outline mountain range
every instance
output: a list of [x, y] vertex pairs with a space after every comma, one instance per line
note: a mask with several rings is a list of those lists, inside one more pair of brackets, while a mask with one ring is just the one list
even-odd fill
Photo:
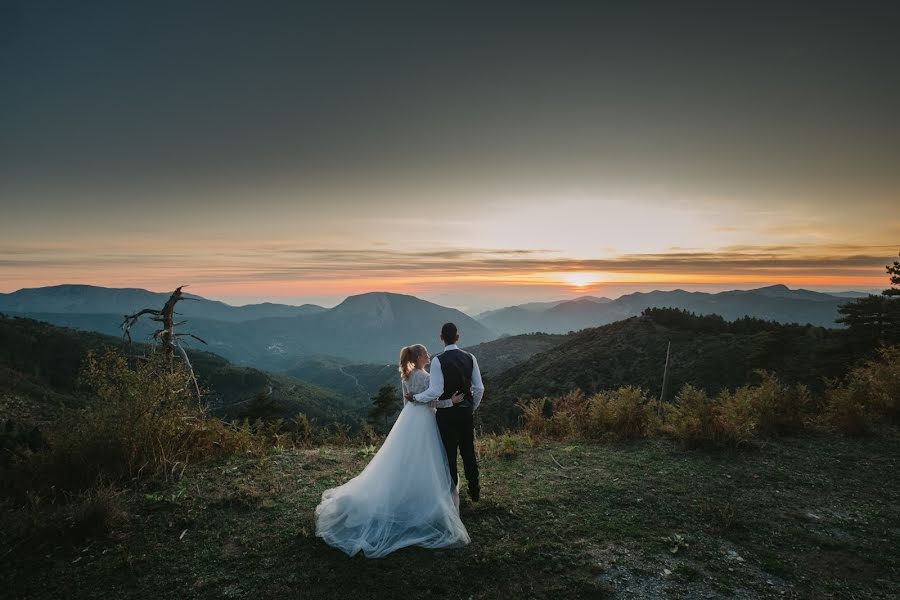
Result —
[[[777, 285], [757, 289], [709, 293], [678, 290], [628, 294], [615, 299], [587, 296], [572, 300], [527, 303], [482, 313], [473, 318], [459, 311], [407, 295], [384, 292], [374, 292], [351, 296], [331, 309], [311, 304], [297, 306], [269, 303], [234, 306], [193, 295], [178, 304], [178, 313], [188, 321], [180, 330], [193, 333], [209, 342], [204, 348], [237, 364], [275, 371], [288, 371], [298, 367], [298, 361], [324, 355], [340, 361], [342, 366], [366, 364], [394, 364], [401, 346], [423, 342], [434, 353], [441, 349], [438, 333], [442, 323], [454, 320], [461, 330], [461, 345], [470, 347], [510, 335], [537, 332], [564, 334], [623, 320], [651, 307], [673, 307], [701, 314], [718, 314], [729, 320], [747, 316], [782, 322], [834, 327], [838, 307], [856, 293], [848, 292], [834, 295]], [[116, 289], [82, 285], [62, 285], [0, 294], [0, 313], [24, 316], [67, 327], [120, 336], [123, 316], [145, 308], [161, 308], [169, 294], [131, 288]], [[156, 323], [145, 318], [132, 331], [135, 340], [147, 340], [156, 329]], [[516, 342], [516, 349], [528, 344]]]
[[[328, 309], [313, 305], [293, 306], [270, 304], [235, 307], [197, 297], [179, 302], [176, 311], [188, 321], [180, 330], [193, 333], [208, 342], [206, 349], [222, 356], [235, 363], [270, 370], [284, 370], [299, 357], [319, 355], [339, 356], [359, 362], [396, 361], [401, 346], [421, 342], [434, 351], [440, 348], [439, 332], [442, 324], [450, 320], [458, 324], [463, 342], [471, 345], [497, 338], [493, 332], [464, 313], [410, 296], [383, 292], [372, 292], [349, 297], [335, 307]], [[11, 315], [24, 316], [67, 327], [120, 336], [123, 315], [145, 308], [161, 308], [170, 295], [143, 290], [98, 288], [90, 286], [55, 286], [50, 288], [28, 289], [0, 296], [0, 312]], [[156, 329], [156, 323], [144, 317], [132, 331], [134, 340], [147, 340]]]
[[716, 293], [690, 292], [684, 290], [641, 292], [624, 295], [616, 299], [585, 297], [569, 301], [548, 303], [533, 303], [513, 306], [480, 314], [477, 318], [485, 326], [498, 333], [512, 335], [531, 332], [564, 333], [607, 324], [638, 315], [646, 308], [659, 307], [677, 308], [700, 314], [717, 314], [729, 320], [747, 316], [786, 323], [811, 324], [826, 327], [836, 327], [837, 308], [857, 293], [845, 292], [846, 296], [839, 296], [802, 289], [791, 289], [782, 284], [750, 290], [735, 290]]
[[[86, 285], [59, 285], [39, 288], [26, 288], [10, 293], [0, 293], [0, 312], [11, 313], [47, 313], [112, 314], [120, 316], [134, 313], [144, 308], [161, 308], [171, 294], [155, 292], [137, 288], [109, 288]], [[185, 300], [178, 304], [178, 312], [183, 316], [189, 318], [199, 317], [228, 322], [237, 322], [270, 317], [288, 317], [318, 313], [327, 310], [323, 307], [312, 304], [298, 306], [270, 303], [263, 303], [240, 306], [232, 306], [222, 302], [208, 299], [184, 292]]]

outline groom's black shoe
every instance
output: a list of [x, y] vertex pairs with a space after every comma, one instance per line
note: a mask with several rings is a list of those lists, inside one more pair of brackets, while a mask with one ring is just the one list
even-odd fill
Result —
[[480, 498], [480, 485], [473, 485], [469, 484], [468, 487], [469, 496], [473, 502], [478, 502]]

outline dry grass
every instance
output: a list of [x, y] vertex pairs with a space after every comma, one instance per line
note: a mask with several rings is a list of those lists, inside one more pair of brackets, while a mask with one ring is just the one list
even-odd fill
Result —
[[5, 491], [20, 496], [27, 493], [61, 494], [93, 489], [98, 481], [123, 482], [155, 477], [174, 478], [190, 464], [254, 448], [257, 443], [251, 436], [216, 419], [209, 418], [199, 407], [188, 386], [189, 374], [180, 368], [169, 373], [159, 356], [133, 363], [115, 351], [98, 356], [89, 356], [83, 374], [83, 381], [90, 394], [83, 408], [65, 413], [46, 429], [46, 447], [34, 451], [28, 448], [22, 448], [7, 473]]
[[511, 459], [528, 450], [534, 447], [536, 443], [536, 439], [529, 434], [516, 434], [504, 433], [478, 438], [476, 441], [476, 451], [479, 457], [485, 457], [507, 459]]
[[658, 430], [659, 420], [654, 410], [652, 402], [641, 388], [628, 386], [609, 392], [601, 392], [589, 397], [578, 390], [557, 398], [544, 398], [518, 404], [524, 415], [524, 430], [535, 436], [545, 436], [555, 439], [585, 438], [590, 439], [630, 439], [651, 436]]
[[556, 398], [543, 398], [519, 403], [526, 432], [536, 437], [563, 440], [577, 439], [618, 440], [668, 436], [688, 446], [731, 450], [809, 429], [823, 428], [851, 435], [868, 434], [879, 424], [900, 422], [900, 347], [884, 347], [876, 359], [869, 360], [854, 368], [842, 382], [831, 382], [822, 398], [814, 398], [804, 385], [790, 386], [778, 380], [773, 374], [763, 371], [756, 372], [760, 382], [730, 390], [724, 390], [715, 397], [696, 387], [685, 385], [676, 396], [674, 403], [665, 406], [661, 414], [657, 414], [653, 401], [640, 388], [625, 387], [588, 396], [577, 390]]

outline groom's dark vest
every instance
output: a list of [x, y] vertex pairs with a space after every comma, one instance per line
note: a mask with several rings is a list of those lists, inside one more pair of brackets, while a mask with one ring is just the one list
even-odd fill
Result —
[[449, 399], [457, 391], [464, 393], [464, 400], [456, 406], [472, 408], [473, 404], [473, 397], [471, 391], [474, 362], [472, 355], [459, 349], [449, 349], [438, 355], [439, 362], [444, 380], [444, 391], [439, 400]]

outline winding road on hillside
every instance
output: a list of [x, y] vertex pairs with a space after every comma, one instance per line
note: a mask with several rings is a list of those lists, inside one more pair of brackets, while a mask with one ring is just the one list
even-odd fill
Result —
[[365, 389], [360, 383], [358, 377], [350, 373], [347, 373], [342, 365], [339, 365], [338, 368], [341, 373], [346, 376], [352, 379], [362, 395], [368, 398], [368, 394]]

